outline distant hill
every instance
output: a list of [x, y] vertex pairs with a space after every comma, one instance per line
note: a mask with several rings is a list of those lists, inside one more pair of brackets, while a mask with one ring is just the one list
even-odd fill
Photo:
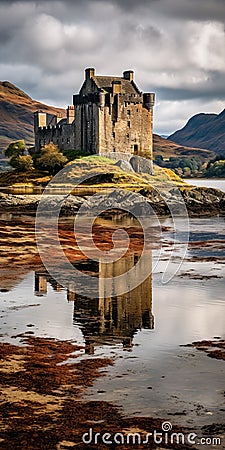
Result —
[[161, 155], [165, 159], [172, 157], [187, 158], [192, 158], [194, 157], [202, 161], [206, 161], [211, 159], [215, 157], [215, 153], [211, 151], [205, 149], [199, 148], [194, 148], [178, 144], [168, 139], [164, 139], [164, 138], [158, 135], [154, 134], [153, 139], [154, 156]]
[[34, 141], [33, 128], [33, 113], [37, 110], [42, 110], [51, 114], [61, 113], [65, 115], [65, 110], [43, 104], [31, 99], [28, 95], [8, 81], [5, 81], [0, 83], [0, 154], [5, 147], [11, 142], [17, 140], [24, 139], [27, 145], [33, 145]]
[[177, 131], [171, 135], [168, 138], [181, 145], [204, 148], [213, 151], [218, 154], [225, 154], [225, 109], [219, 114], [205, 114], [201, 113], [196, 115], [192, 117], [182, 129]]

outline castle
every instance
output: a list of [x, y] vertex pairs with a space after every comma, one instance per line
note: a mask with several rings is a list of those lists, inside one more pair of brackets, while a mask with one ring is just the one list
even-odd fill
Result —
[[[74, 303], [73, 319], [75, 324], [79, 324], [81, 328], [85, 342], [85, 353], [94, 353], [95, 346], [104, 345], [111, 345], [122, 343], [124, 347], [131, 347], [134, 336], [139, 329], [154, 329], [154, 316], [152, 312], [152, 254], [150, 250], [146, 259], [139, 264], [145, 265], [150, 264], [150, 272], [146, 279], [134, 289], [123, 294], [118, 293], [120, 287], [116, 278], [124, 273], [124, 285], [129, 289], [131, 276], [129, 272], [137, 263], [140, 259], [140, 255], [135, 253], [115, 261], [108, 263], [103, 261], [83, 260], [73, 263], [74, 267], [83, 273], [88, 273], [98, 277], [99, 283], [98, 287], [99, 291], [99, 298], [92, 298], [81, 295], [75, 292], [76, 287], [73, 282], [70, 283], [71, 289], [67, 289], [67, 300]], [[47, 294], [47, 282], [50, 283], [55, 291], [60, 291], [61, 287], [53, 277], [45, 270], [40, 270], [35, 272], [35, 294], [39, 296]], [[105, 286], [105, 278], [111, 278], [111, 286]]]
[[152, 158], [152, 138], [153, 110], [155, 95], [151, 93], [142, 93], [134, 83], [134, 71], [124, 71], [123, 77], [105, 76], [96, 76], [94, 68], [87, 68], [85, 72], [85, 80], [78, 94], [73, 96], [73, 106], [67, 106], [67, 117], [63, 118], [38, 111], [34, 113], [35, 151], [39, 152], [42, 146], [51, 142], [57, 145], [61, 151], [71, 149], [91, 154], [106, 154], [112, 152], [120, 152]]

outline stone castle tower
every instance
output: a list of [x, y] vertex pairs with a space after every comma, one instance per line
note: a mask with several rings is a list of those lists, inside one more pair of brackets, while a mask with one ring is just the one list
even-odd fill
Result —
[[152, 138], [153, 110], [155, 95], [151, 93], [142, 93], [134, 83], [134, 71], [124, 71], [123, 77], [103, 76], [96, 76], [94, 68], [87, 68], [85, 72], [85, 80], [78, 94], [73, 96], [73, 106], [69, 106], [67, 110], [67, 117], [63, 118], [36, 111], [34, 119], [35, 141], [35, 150], [38, 152], [42, 146], [50, 142], [57, 144], [61, 150], [72, 149], [92, 154], [106, 154], [110, 152], [120, 152], [152, 158]]

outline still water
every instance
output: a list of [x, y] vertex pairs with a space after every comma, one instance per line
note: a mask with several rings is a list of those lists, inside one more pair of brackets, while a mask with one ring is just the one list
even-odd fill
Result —
[[223, 179], [197, 179], [191, 178], [193, 179], [185, 179], [185, 182], [197, 186], [201, 186], [206, 187], [219, 189], [225, 192], [225, 180]]
[[[176, 239], [173, 253], [171, 253], [171, 244], [173, 236], [170, 219], [161, 219], [161, 225], [163, 229], [161, 255], [154, 244], [147, 263], [154, 268], [144, 282], [133, 291], [117, 295], [117, 287], [114, 283], [104, 291], [104, 280], [105, 264], [89, 261], [83, 262], [82, 270], [92, 274], [99, 279], [99, 298], [91, 299], [63, 288], [43, 269], [33, 270], [30, 266], [18, 280], [16, 272], [11, 275], [16, 278], [7, 289], [2, 281], [0, 296], [1, 300], [1, 340], [20, 344], [18, 334], [52, 337], [60, 339], [71, 339], [84, 347], [79, 352], [79, 358], [112, 357], [115, 364], [107, 369], [107, 373], [96, 381], [86, 394], [88, 400], [98, 399], [113, 402], [120, 406], [127, 415], [142, 415], [168, 418], [177, 423], [189, 425], [201, 425], [224, 421], [224, 394], [225, 366], [224, 361], [209, 358], [205, 353], [184, 345], [197, 341], [225, 338], [225, 301], [224, 297], [225, 259], [224, 245], [225, 241], [224, 218], [214, 217], [190, 220], [190, 241], [185, 258], [181, 261], [181, 250], [184, 246], [182, 218]], [[139, 256], [134, 253], [124, 259], [122, 265], [118, 262], [107, 266], [107, 276], [117, 275], [132, 267], [137, 263]], [[173, 275], [171, 280], [164, 285], [161, 278], [170, 259], [170, 264], [167, 268]], [[10, 267], [6, 268], [10, 275]]]

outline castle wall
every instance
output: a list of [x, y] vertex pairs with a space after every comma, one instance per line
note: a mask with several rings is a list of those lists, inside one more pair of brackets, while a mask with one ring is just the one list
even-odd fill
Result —
[[67, 113], [67, 119], [62, 119], [61, 117], [39, 112], [36, 112], [34, 116], [35, 143], [35, 151], [40, 153], [41, 147], [51, 142], [58, 146], [60, 150], [74, 149], [75, 143], [74, 118], [74, 111], [73, 107], [69, 107]]
[[74, 124], [65, 124], [61, 126], [58, 125], [39, 128], [36, 133], [35, 138], [36, 143], [35, 148], [38, 153], [42, 147], [47, 144], [51, 142], [58, 146], [60, 150], [73, 149], [75, 146], [75, 141]]
[[80, 91], [79, 95], [74, 95], [74, 100], [75, 118], [76, 116], [75, 125], [75, 150], [80, 150], [91, 154], [95, 154], [99, 153], [99, 138], [98, 134], [99, 122], [99, 110], [98, 103], [99, 95], [95, 84], [91, 78], [87, 78], [84, 83]]
[[153, 118], [152, 109], [148, 110], [143, 104], [142, 98], [139, 97], [131, 99], [127, 96], [117, 94], [114, 98], [114, 103], [99, 110], [99, 153], [119, 152], [124, 153], [134, 154], [147, 157], [152, 158], [152, 120]]
[[75, 132], [74, 147], [76, 151], [80, 150], [92, 154], [97, 154], [98, 152], [98, 106], [94, 103], [90, 103], [86, 102], [82, 103], [76, 105], [75, 114], [76, 112], [75, 128]]

